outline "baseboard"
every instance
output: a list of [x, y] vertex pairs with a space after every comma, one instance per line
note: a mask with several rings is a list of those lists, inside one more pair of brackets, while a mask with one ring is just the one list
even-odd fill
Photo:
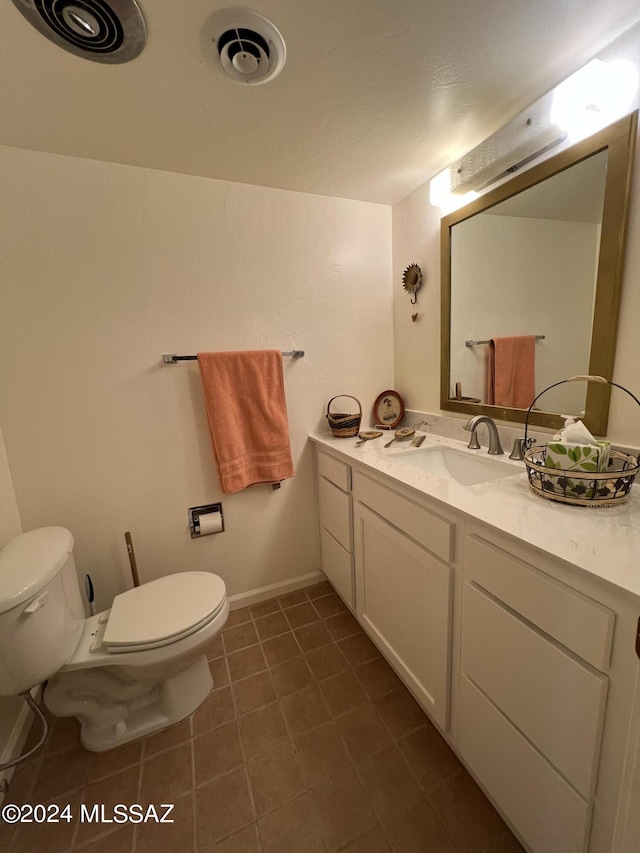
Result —
[[312, 585], [326, 581], [326, 577], [322, 571], [318, 570], [298, 577], [291, 580], [281, 582], [229, 597], [229, 606], [232, 611], [276, 597], [280, 597]]

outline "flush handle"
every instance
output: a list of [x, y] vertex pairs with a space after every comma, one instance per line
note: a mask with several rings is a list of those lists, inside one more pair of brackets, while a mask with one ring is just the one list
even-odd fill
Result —
[[38, 597], [28, 605], [23, 612], [25, 614], [32, 614], [42, 608], [47, 601], [49, 596], [48, 591], [45, 591]]

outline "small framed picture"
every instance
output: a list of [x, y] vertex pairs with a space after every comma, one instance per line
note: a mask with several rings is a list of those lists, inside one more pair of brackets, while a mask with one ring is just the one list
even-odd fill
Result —
[[393, 429], [400, 424], [404, 416], [405, 411], [404, 402], [399, 394], [391, 389], [383, 392], [377, 397], [373, 407], [373, 412], [374, 424]]

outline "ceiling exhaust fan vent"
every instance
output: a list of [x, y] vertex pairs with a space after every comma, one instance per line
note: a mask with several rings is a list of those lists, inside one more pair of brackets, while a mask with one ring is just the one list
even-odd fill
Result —
[[282, 70], [286, 56], [286, 47], [281, 32], [267, 19], [250, 9], [233, 8], [215, 12], [205, 23], [201, 32], [201, 44], [206, 60], [215, 68], [233, 81], [245, 84], [256, 85], [264, 83], [274, 78]]
[[127, 62], [139, 55], [146, 43], [146, 24], [136, 0], [74, 0], [13, 0], [14, 4], [27, 20], [42, 34], [55, 44], [74, 54], [93, 61], [114, 64]]

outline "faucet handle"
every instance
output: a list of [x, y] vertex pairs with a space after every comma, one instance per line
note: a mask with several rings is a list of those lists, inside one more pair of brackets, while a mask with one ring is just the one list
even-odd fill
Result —
[[535, 443], [535, 439], [521, 437], [514, 440], [513, 448], [509, 458], [516, 460], [524, 460], [524, 453]]

